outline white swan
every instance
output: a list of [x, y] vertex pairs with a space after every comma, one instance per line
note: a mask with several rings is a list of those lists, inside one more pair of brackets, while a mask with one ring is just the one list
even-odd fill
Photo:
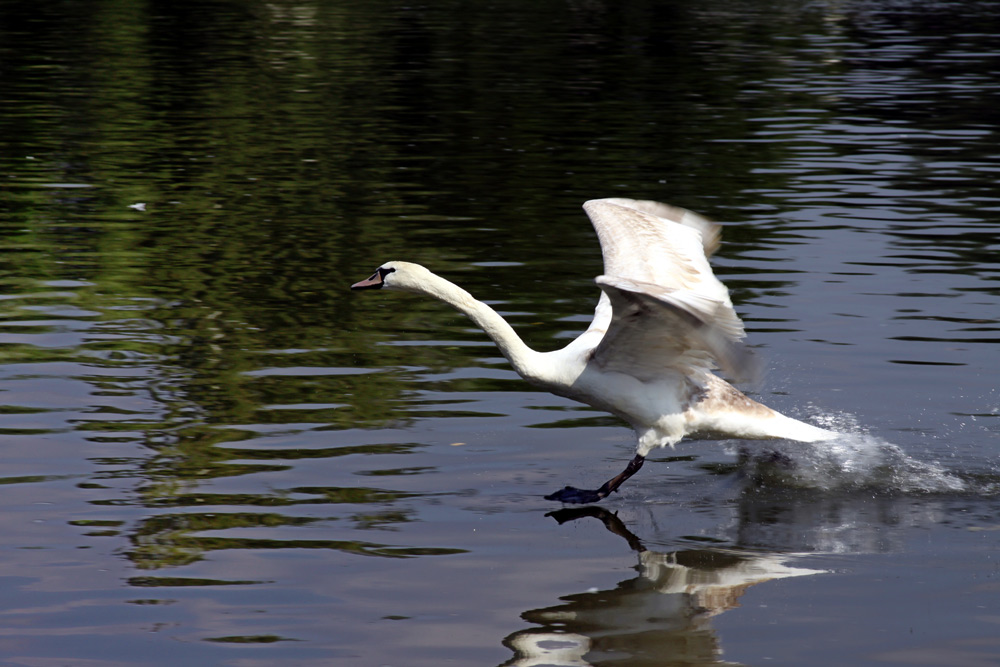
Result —
[[380, 288], [427, 294], [442, 300], [468, 316], [491, 337], [519, 375], [539, 387], [617, 415], [631, 424], [638, 436], [637, 452], [625, 470], [594, 491], [567, 487], [545, 498], [570, 503], [596, 502], [614, 491], [640, 468], [651, 449], [674, 444], [690, 433], [745, 438], [784, 438], [808, 442], [828, 439], [837, 434], [780, 414], [752, 400], [711, 372], [715, 364], [737, 379], [754, 373], [755, 357], [739, 342], [745, 335], [743, 325], [732, 306], [727, 289], [713, 274], [707, 258], [719, 245], [719, 226], [689, 211], [656, 202], [613, 198], [587, 201], [583, 206], [599, 236], [606, 273], [595, 279], [602, 292], [591, 326], [563, 349], [544, 353], [531, 350], [499, 314], [458, 286], [413, 263], [393, 261], [380, 266], [372, 276], [351, 286], [354, 290]]

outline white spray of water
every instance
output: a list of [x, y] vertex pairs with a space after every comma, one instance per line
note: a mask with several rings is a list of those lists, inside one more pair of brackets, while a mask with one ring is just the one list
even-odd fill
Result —
[[821, 426], [841, 434], [831, 440], [809, 443], [778, 441], [746, 450], [744, 442], [740, 444], [740, 453], [745, 459], [745, 472], [760, 485], [828, 491], [870, 491], [874, 493], [958, 493], [972, 491], [969, 483], [937, 462], [920, 461], [910, 456], [899, 446], [866, 432], [851, 415], [822, 414], [812, 420]]

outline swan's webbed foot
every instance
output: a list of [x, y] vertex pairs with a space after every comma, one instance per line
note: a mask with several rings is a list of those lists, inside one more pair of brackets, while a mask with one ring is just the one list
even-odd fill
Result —
[[606, 494], [602, 495], [599, 490], [590, 490], [580, 489], [571, 486], [567, 486], [562, 489], [554, 493], [545, 496], [545, 500], [551, 500], [565, 503], [580, 504], [594, 503], [599, 501], [604, 498]]
[[546, 496], [545, 499], [568, 503], [577, 504], [596, 503], [618, 489], [621, 484], [641, 468], [644, 462], [644, 456], [637, 454], [628, 464], [625, 470], [595, 490], [585, 490], [567, 486], [561, 490]]

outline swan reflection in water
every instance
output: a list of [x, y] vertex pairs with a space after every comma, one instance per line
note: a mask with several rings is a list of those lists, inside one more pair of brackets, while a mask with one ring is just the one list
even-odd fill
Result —
[[613, 590], [595, 591], [566, 596], [562, 605], [525, 612], [521, 618], [538, 626], [513, 633], [503, 641], [516, 654], [504, 667], [564, 666], [581, 667], [609, 663], [617, 664], [626, 657], [630, 666], [675, 664], [684, 665], [733, 665], [721, 659], [721, 646], [711, 622], [712, 617], [739, 606], [739, 599], [750, 586], [771, 580], [826, 573], [789, 564], [796, 554], [764, 554], [728, 549], [698, 549], [662, 553], [647, 549], [616, 515], [601, 508], [591, 507], [561, 510], [547, 514], [562, 523], [590, 516], [601, 521], [609, 531], [624, 538], [639, 557], [639, 576], [622, 582]]

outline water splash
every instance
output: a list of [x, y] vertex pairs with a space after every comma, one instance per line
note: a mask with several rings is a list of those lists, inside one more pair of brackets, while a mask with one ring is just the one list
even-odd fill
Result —
[[899, 446], [866, 432], [851, 415], [823, 414], [812, 419], [821, 426], [841, 433], [832, 440], [809, 443], [778, 441], [749, 449], [744, 442], [738, 447], [743, 471], [757, 488], [794, 488], [838, 492], [870, 492], [876, 494], [916, 494], [989, 493], [997, 491], [997, 483], [953, 471], [936, 461], [921, 461], [909, 455]]

